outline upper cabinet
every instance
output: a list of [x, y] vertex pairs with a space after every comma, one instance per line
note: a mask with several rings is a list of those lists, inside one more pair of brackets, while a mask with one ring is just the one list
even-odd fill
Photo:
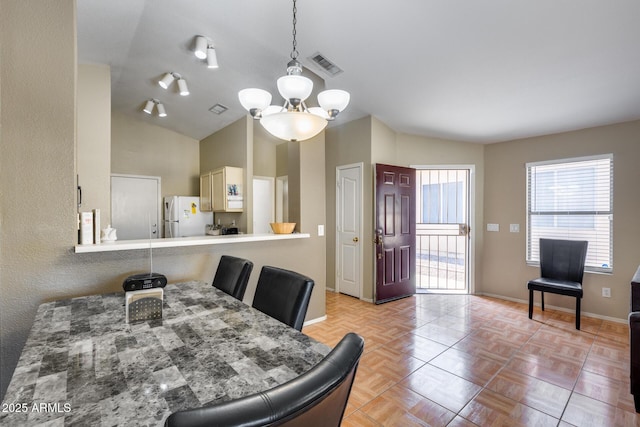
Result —
[[200, 176], [200, 210], [208, 212], [212, 211], [212, 197], [211, 176], [212, 172], [209, 172]]
[[200, 202], [202, 211], [225, 212], [243, 212], [243, 168], [226, 166], [201, 175], [200, 180]]

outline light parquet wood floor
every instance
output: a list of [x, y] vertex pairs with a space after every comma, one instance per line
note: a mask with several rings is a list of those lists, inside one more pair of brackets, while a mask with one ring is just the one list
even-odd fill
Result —
[[418, 295], [380, 305], [366, 303], [345, 295], [327, 292], [327, 320], [304, 328], [302, 332], [332, 347], [349, 331], [357, 332], [365, 339], [365, 348], [349, 400], [342, 426], [577, 426], [640, 426], [640, 415], [635, 413], [632, 396], [629, 392], [629, 346], [628, 325], [582, 316], [582, 331], [575, 331], [575, 317], [571, 314], [536, 307], [533, 320], [528, 320], [527, 305], [492, 298], [466, 295]]

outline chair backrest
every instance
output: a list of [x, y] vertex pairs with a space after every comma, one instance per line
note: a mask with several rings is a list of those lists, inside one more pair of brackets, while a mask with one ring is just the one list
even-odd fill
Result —
[[253, 263], [248, 260], [227, 255], [223, 255], [220, 260], [212, 285], [241, 301], [244, 297], [251, 271], [253, 267]]
[[310, 370], [290, 381], [268, 390], [238, 399], [206, 407], [176, 412], [169, 416], [164, 424], [169, 427], [232, 426], [273, 426], [338, 427], [342, 420], [357, 368], [364, 346], [364, 341], [358, 334], [348, 333], [326, 357]]
[[301, 330], [309, 303], [314, 283], [312, 279], [295, 272], [271, 266], [264, 266], [260, 274], [252, 306], [266, 314], [296, 329]]
[[548, 239], [540, 239], [540, 259], [541, 277], [582, 283], [588, 243], [587, 241]]

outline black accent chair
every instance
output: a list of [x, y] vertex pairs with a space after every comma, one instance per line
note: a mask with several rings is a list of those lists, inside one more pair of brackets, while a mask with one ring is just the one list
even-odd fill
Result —
[[270, 266], [264, 266], [260, 273], [252, 306], [266, 314], [296, 329], [301, 331], [314, 285], [314, 281], [308, 277], [292, 271]]
[[248, 260], [227, 255], [223, 255], [220, 259], [218, 267], [216, 271], [212, 285], [230, 295], [241, 301], [243, 300], [251, 272], [254, 264]]
[[238, 399], [206, 407], [176, 412], [170, 415], [165, 422], [165, 427], [236, 426], [254, 427], [259, 426], [273, 426], [338, 427], [342, 420], [347, 402], [356, 373], [357, 367], [364, 348], [364, 341], [358, 334], [348, 333], [326, 357], [310, 370], [290, 381], [268, 390]]
[[582, 282], [585, 264], [588, 242], [572, 240], [540, 239], [540, 263], [541, 277], [528, 282], [529, 296], [529, 319], [532, 319], [533, 309], [534, 291], [541, 291], [541, 307], [544, 312], [544, 292], [576, 297], [576, 329], [580, 330], [580, 307], [583, 294]]

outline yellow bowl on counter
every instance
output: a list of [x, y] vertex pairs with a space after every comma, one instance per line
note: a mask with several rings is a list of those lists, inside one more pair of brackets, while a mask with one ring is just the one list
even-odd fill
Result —
[[285, 223], [280, 222], [276, 223], [270, 223], [270, 225], [272, 229], [275, 234], [290, 234], [294, 231], [296, 224], [297, 223]]

